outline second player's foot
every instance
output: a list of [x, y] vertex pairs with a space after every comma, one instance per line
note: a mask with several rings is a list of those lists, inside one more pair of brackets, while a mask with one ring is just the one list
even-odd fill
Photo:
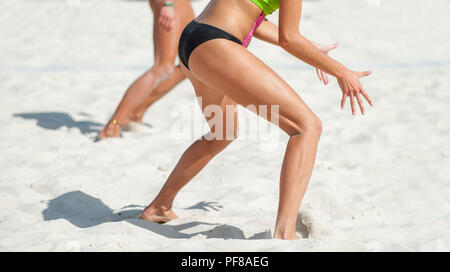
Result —
[[129, 121], [131, 121], [137, 123], [142, 124], [143, 120], [143, 115], [131, 114], [129, 117]]
[[109, 138], [120, 137], [121, 130], [121, 126], [118, 124], [114, 124], [111, 122], [110, 122], [99, 132], [98, 137], [101, 140], [105, 138]]

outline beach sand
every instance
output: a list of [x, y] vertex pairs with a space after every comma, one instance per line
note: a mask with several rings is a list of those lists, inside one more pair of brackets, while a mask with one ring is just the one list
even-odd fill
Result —
[[[344, 111], [340, 110], [340, 91], [335, 80], [326, 88], [320, 83], [313, 69], [279, 49], [254, 39], [249, 49], [284, 78], [323, 121], [323, 130], [313, 176], [299, 212], [298, 231], [303, 238], [295, 241], [271, 240], [278, 202], [279, 174], [287, 137], [272, 127], [273, 138], [256, 140], [246, 136], [252, 133], [264, 137], [264, 121], [259, 129], [243, 125], [242, 136], [211, 162], [179, 195], [174, 204], [174, 210], [180, 218], [164, 225], [160, 225], [136, 219], [139, 213], [154, 198], [182, 153], [203, 132], [196, 128], [179, 135], [177, 127], [187, 115], [202, 125], [200, 112], [194, 101], [194, 91], [186, 80], [150, 109], [143, 121], [153, 127], [147, 132], [123, 132], [123, 138], [94, 142], [97, 132], [106, 123], [129, 84], [153, 63], [153, 49], [151, 40], [152, 16], [146, 1], [86, 1], [15, 0], [0, 2], [0, 47], [2, 54], [0, 63], [0, 251], [450, 251], [450, 245], [450, 45], [449, 1], [366, 0], [304, 1], [301, 31], [307, 38], [322, 43], [339, 42], [339, 47], [330, 55], [354, 70], [374, 70], [373, 75], [361, 81], [374, 100], [375, 107], [367, 110], [367, 115], [352, 117], [348, 105]], [[203, 0], [193, 2], [197, 15], [208, 2]], [[241, 109], [241, 119], [254, 120], [253, 114]], [[268, 18], [277, 23], [276, 13]]]

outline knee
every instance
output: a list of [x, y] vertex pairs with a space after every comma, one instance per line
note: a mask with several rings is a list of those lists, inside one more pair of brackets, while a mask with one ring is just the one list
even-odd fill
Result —
[[172, 76], [175, 71], [175, 68], [173, 64], [167, 63], [163, 63], [155, 65], [153, 69], [157, 72], [156, 73], [162, 77], [167, 78]]
[[305, 119], [304, 119], [300, 122], [296, 123], [296, 126], [291, 133], [289, 133], [290, 136], [301, 135], [310, 137], [314, 138], [318, 140], [320, 138], [322, 131], [322, 122], [315, 114], [311, 113], [312, 114]]
[[320, 137], [320, 136], [322, 133], [323, 125], [322, 127], [322, 122], [318, 117], [314, 115], [314, 120], [311, 126], [311, 131], [312, 129], [313, 133]]

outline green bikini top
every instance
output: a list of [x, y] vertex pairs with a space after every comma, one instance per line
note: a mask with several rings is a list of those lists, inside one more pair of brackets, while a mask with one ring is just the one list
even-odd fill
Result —
[[249, 0], [251, 1], [255, 4], [262, 10], [265, 15], [268, 15], [272, 13], [279, 8], [279, 1], [281, 0]]

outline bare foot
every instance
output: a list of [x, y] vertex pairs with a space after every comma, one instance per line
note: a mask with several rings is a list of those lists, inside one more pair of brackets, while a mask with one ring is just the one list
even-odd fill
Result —
[[294, 233], [292, 234], [279, 234], [275, 233], [273, 237], [273, 239], [291, 240], [295, 240], [300, 239], [300, 237]]
[[121, 127], [119, 124], [114, 124], [111, 122], [110, 122], [99, 132], [98, 137], [101, 140], [105, 138], [107, 138], [120, 137]]
[[159, 224], [163, 224], [170, 221], [178, 218], [178, 216], [174, 213], [172, 209], [168, 210], [164, 210], [160, 208], [148, 207], [142, 212], [142, 213], [139, 219], [148, 220], [146, 221], [154, 222]]

